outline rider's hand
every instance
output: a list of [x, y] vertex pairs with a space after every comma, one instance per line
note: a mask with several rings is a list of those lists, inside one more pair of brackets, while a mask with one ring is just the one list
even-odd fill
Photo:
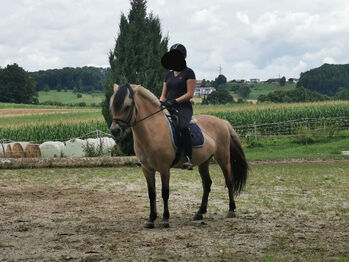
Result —
[[178, 104], [178, 102], [174, 99], [170, 99], [168, 100], [164, 101], [166, 102], [162, 102], [163, 105], [168, 108], [171, 108]]

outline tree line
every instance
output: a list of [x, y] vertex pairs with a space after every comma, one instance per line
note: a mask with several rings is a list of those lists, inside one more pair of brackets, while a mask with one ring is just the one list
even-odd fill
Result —
[[40, 91], [59, 90], [57, 91], [66, 90], [72, 90], [76, 92], [82, 93], [86, 93], [94, 91], [103, 91], [106, 80], [110, 74], [110, 68], [105, 68], [89, 67], [85, 67], [77, 68], [66, 67], [62, 69], [57, 69], [41, 70], [36, 72], [32, 72], [28, 74], [36, 81], [36, 90]]

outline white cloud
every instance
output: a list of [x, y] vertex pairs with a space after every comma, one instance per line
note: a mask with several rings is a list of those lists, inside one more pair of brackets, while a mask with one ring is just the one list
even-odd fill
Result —
[[[181, 42], [188, 48], [188, 65], [194, 69], [198, 78], [214, 79], [218, 73], [218, 67], [222, 64], [223, 72], [228, 79], [239, 78], [258, 78], [265, 79], [282, 75], [289, 77], [298, 77], [300, 73], [325, 63], [349, 63], [349, 54], [346, 49], [349, 38], [349, 3], [345, 0], [314, 0], [310, 1], [298, 0], [277, 1], [273, 0], [234, 0], [181, 0], [175, 1], [156, 0], [148, 2], [148, 9], [160, 18], [164, 36], [169, 34], [170, 44]], [[114, 39], [117, 35], [121, 11], [127, 15], [130, 8], [129, 0], [85, 0], [79, 1], [57, 0], [44, 1], [36, 0], [12, 0], [2, 4], [0, 26], [0, 66], [15, 62], [29, 71], [35, 70], [68, 66], [82, 66], [87, 65], [108, 66], [108, 51], [113, 48]]]

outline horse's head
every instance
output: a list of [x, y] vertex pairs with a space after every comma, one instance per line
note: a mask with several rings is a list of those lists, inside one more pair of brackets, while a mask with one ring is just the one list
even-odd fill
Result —
[[134, 92], [131, 86], [127, 84], [123, 86], [119, 86], [116, 84], [114, 84], [114, 93], [110, 100], [110, 108], [112, 115], [112, 123], [110, 127], [110, 130], [113, 136], [117, 139], [123, 138], [128, 133], [130, 128], [135, 120], [137, 111], [135, 104], [134, 97]]

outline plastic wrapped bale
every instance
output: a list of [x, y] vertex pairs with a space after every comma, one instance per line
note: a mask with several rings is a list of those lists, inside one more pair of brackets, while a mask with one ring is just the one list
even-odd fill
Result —
[[23, 148], [21, 144], [16, 142], [17, 143], [11, 143], [9, 144], [11, 148], [11, 157], [14, 158], [24, 158], [25, 156], [25, 154]]
[[103, 149], [103, 145], [100, 138], [94, 139], [91, 138], [86, 140], [86, 146], [85, 150], [86, 156], [91, 157], [101, 156], [103, 154], [102, 149]]
[[61, 157], [64, 147], [64, 143], [60, 142], [55, 142], [49, 141], [43, 143], [39, 146], [41, 153], [41, 157], [44, 158], [50, 158]]
[[85, 140], [77, 139], [74, 139], [67, 141], [63, 150], [63, 155], [67, 157], [84, 157], [87, 144], [87, 141]]
[[111, 152], [116, 145], [115, 140], [109, 137], [103, 137], [102, 139], [103, 149], [103, 153], [106, 154]]

